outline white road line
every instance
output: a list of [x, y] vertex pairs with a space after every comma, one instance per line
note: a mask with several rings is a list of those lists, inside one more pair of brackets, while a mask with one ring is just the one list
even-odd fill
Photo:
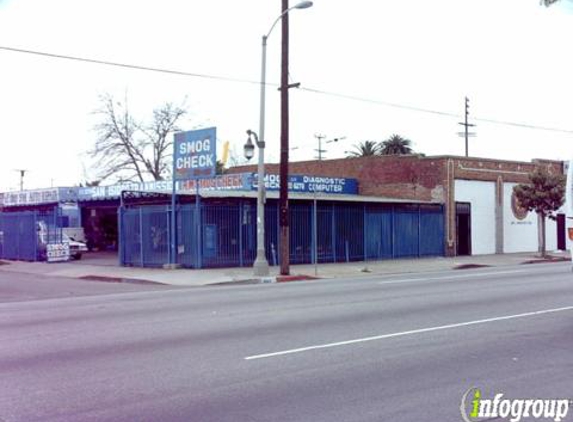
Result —
[[275, 352], [250, 356], [243, 358], [246, 360], [253, 360], [280, 356], [305, 352], [319, 349], [323, 349], [350, 345], [354, 344], [387, 339], [411, 335], [464, 327], [489, 323], [508, 320], [549, 314], [567, 311], [573, 311], [573, 306], [535, 311], [512, 315], [496, 317], [432, 327], [411, 330], [362, 338], [305, 347]]
[[525, 270], [512, 270], [508, 271], [504, 271], [481, 273], [461, 274], [453, 276], [435, 277], [416, 278], [406, 279], [400, 279], [377, 282], [381, 285], [388, 284], [410, 283], [422, 281], [437, 280], [453, 280], [467, 278], [483, 277], [488, 276], [493, 276], [501, 274], [511, 274], [528, 272]]

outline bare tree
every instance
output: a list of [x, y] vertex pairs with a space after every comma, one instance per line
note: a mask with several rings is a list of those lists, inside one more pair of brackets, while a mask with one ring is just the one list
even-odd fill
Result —
[[164, 175], [170, 171], [170, 154], [172, 146], [171, 134], [179, 130], [177, 123], [187, 113], [184, 109], [171, 103], [166, 103], [153, 111], [153, 120], [147, 124], [141, 123], [134, 118], [129, 109], [127, 98], [122, 102], [116, 101], [110, 93], [100, 96], [101, 108], [95, 112], [100, 118], [100, 122], [93, 127], [98, 136], [94, 148], [90, 153], [92, 157], [97, 159], [96, 164], [101, 173], [98, 177], [102, 180], [114, 175], [120, 175], [125, 179], [134, 179], [143, 182], [148, 174], [155, 180], [163, 180]]
[[144, 164], [147, 171], [153, 176], [154, 180], [163, 180], [163, 175], [170, 172], [171, 168], [171, 162], [170, 160], [173, 146], [172, 133], [180, 130], [176, 123], [187, 113], [184, 109], [171, 103], [165, 103], [163, 106], [153, 111], [153, 121], [148, 125], [144, 126], [138, 125], [138, 127], [145, 136], [145, 140], [140, 147], [151, 150], [151, 158], [144, 158]]

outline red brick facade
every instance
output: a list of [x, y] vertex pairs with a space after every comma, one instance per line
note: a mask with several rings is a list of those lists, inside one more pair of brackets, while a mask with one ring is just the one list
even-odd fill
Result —
[[[289, 166], [289, 173], [293, 174], [353, 178], [358, 180], [360, 195], [377, 196], [392, 199], [427, 201], [444, 204], [445, 208], [446, 228], [446, 255], [455, 255], [455, 195], [454, 188], [456, 179], [497, 182], [499, 196], [503, 184], [508, 182], [519, 183], [527, 182], [529, 173], [538, 165], [546, 167], [550, 172], [563, 174], [563, 165], [562, 161], [534, 160], [530, 163], [466, 157], [446, 156], [434, 156], [426, 157], [415, 155], [406, 155], [402, 156], [379, 156], [318, 161], [291, 162]], [[244, 166], [230, 169], [231, 173], [244, 172], [256, 172], [256, 166]], [[267, 164], [266, 173], [279, 174], [279, 164]]]

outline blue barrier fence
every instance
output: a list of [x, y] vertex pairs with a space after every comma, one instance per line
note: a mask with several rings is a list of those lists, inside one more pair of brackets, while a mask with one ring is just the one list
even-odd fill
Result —
[[[0, 259], [32, 261], [46, 260], [46, 251], [45, 242], [58, 243], [62, 241], [62, 215], [57, 207], [53, 209], [42, 211], [38, 210], [32, 211], [4, 212], [0, 212]], [[39, 239], [39, 233], [41, 229], [43, 234], [43, 239]]]
[[[290, 203], [290, 262], [294, 264], [313, 263], [316, 255], [318, 262], [343, 262], [444, 255], [444, 218], [442, 205], [387, 205], [319, 202], [315, 213], [313, 203]], [[198, 205], [186, 204], [177, 207], [177, 263], [190, 268], [203, 268], [252, 266], [256, 256], [256, 205], [251, 202], [225, 205], [205, 204]], [[158, 267], [169, 262], [171, 238], [170, 222], [171, 208], [168, 204], [119, 209], [120, 261], [122, 265]], [[277, 204], [269, 201], [265, 208], [265, 238], [267, 259], [270, 265], [280, 264], [278, 210]]]

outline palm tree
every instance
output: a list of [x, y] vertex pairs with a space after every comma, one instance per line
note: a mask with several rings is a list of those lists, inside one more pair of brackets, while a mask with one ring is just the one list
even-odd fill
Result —
[[373, 141], [365, 141], [360, 143], [353, 146], [355, 150], [351, 151], [346, 151], [348, 157], [363, 157], [379, 155], [379, 146]]
[[379, 153], [381, 155], [404, 155], [413, 154], [413, 151], [411, 147], [412, 142], [408, 139], [404, 138], [399, 135], [394, 134], [386, 140], [381, 142], [378, 147]]

